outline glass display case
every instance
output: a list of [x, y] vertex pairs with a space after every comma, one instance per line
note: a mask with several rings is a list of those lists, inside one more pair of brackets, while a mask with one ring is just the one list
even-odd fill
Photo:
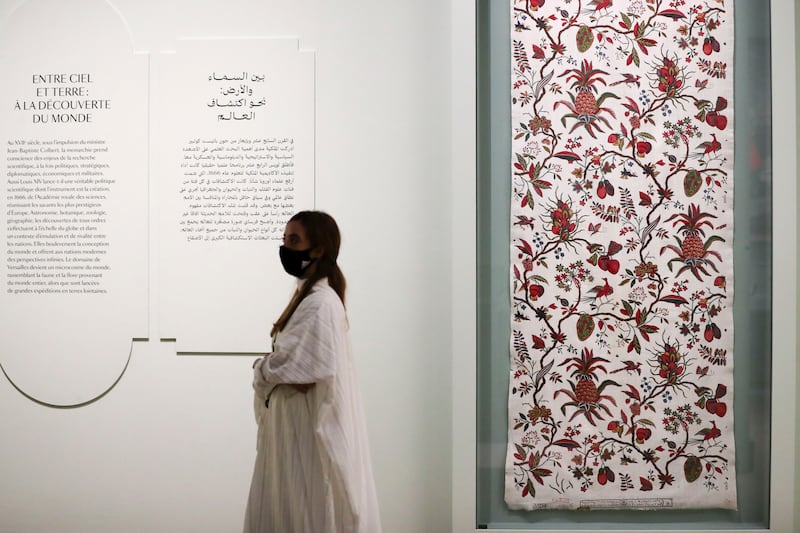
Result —
[[[735, 333], [735, 405], [734, 410], [738, 503], [738, 510], [590, 511], [539, 510], [535, 511], [510, 511], [504, 500], [504, 476], [508, 426], [509, 356], [509, 247], [511, 180], [511, 52], [510, 2], [482, 0], [476, 1], [476, 77], [477, 109], [476, 234], [475, 369], [455, 368], [454, 384], [461, 379], [474, 379], [475, 408], [459, 410], [457, 385], [454, 394], [454, 530], [586, 530], [793, 531], [794, 435], [795, 421], [795, 306], [796, 250], [794, 118], [793, 11], [791, 2], [756, 3], [739, 0], [735, 3], [735, 62], [734, 261], [736, 277], [734, 308]], [[473, 473], [463, 473], [471, 447], [458, 447], [459, 440], [475, 438]], [[469, 316], [457, 313], [455, 324], [472, 325]], [[468, 526], [464, 511], [475, 511]]]

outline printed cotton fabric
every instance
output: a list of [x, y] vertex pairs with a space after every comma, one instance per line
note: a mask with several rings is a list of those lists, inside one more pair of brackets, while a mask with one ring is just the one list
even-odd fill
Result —
[[511, 58], [512, 69], [511, 350], [508, 446], [506, 460], [506, 502], [513, 509], [568, 508], [736, 508], [735, 452], [733, 426], [733, 108], [733, 4], [731, 0], [511, 0]]
[[[244, 533], [379, 533], [381, 529], [362, 405], [350, 345], [345, 312], [341, 300], [325, 280], [321, 280], [301, 303], [282, 332], [277, 335], [272, 352], [254, 368], [255, 414], [258, 425], [257, 455], [245, 520]], [[300, 392], [289, 384], [316, 384], [306, 392]]]

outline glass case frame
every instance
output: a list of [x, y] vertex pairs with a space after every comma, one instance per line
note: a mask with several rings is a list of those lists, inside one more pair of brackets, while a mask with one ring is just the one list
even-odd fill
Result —
[[[795, 6], [791, 0], [772, 0], [770, 24], [772, 119], [772, 218], [773, 242], [781, 244], [772, 249], [772, 347], [771, 434], [768, 526], [752, 529], [713, 529], [717, 531], [762, 531], [793, 532], [799, 525], [795, 503], [796, 471], [795, 448], [797, 424], [797, 338], [797, 296], [796, 291], [797, 263], [796, 110], [795, 27]], [[453, 382], [453, 531], [479, 531], [477, 517], [478, 500], [477, 469], [477, 428], [478, 369], [477, 273], [464, 270], [464, 265], [477, 265], [479, 260], [477, 246], [477, 198], [478, 170], [472, 157], [476, 155], [477, 116], [467, 112], [477, 95], [471, 90], [454, 97], [452, 159], [454, 176], [460, 177], [453, 204]], [[471, 78], [480, 83], [471, 51], [482, 53], [477, 48], [477, 1], [453, 1], [453, 52], [452, 73], [454, 86], [463, 86]], [[539, 531], [579, 531], [598, 530], [583, 514], [582, 524], [573, 524], [574, 529], [535, 529]], [[464, 175], [473, 178], [476, 188], [464, 187]], [[683, 525], [682, 530], [704, 531], [708, 529], [688, 529]], [[618, 523], [620, 529], [636, 531]], [[658, 526], [639, 530], [656, 531]]]

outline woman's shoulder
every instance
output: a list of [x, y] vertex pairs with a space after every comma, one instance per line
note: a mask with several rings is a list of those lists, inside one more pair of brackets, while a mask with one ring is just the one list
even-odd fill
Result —
[[338, 295], [329, 284], [326, 277], [317, 281], [311, 289], [301, 304], [307, 302], [309, 306], [320, 307], [328, 307], [335, 310], [345, 310], [341, 301]]

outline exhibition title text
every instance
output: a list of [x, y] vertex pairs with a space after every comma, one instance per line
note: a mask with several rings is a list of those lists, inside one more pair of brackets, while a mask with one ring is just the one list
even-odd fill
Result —
[[51, 123], [92, 123], [96, 110], [108, 110], [111, 106], [111, 99], [91, 99], [89, 87], [94, 81], [90, 73], [63, 73], [57, 74], [32, 74], [32, 82], [34, 90], [34, 97], [29, 99], [17, 99], [13, 109], [20, 111], [31, 111], [32, 122], [44, 124]]

